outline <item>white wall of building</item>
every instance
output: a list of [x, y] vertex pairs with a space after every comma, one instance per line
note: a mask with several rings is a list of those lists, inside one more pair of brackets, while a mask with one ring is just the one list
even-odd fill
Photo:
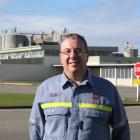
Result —
[[44, 66], [42, 65], [36, 65], [20, 64], [22, 65], [16, 64], [1, 64], [0, 67], [0, 81], [6, 80], [19, 81], [27, 81], [42, 80], [48, 77], [48, 74], [47, 69], [45, 65]]
[[118, 79], [112, 78], [105, 78], [110, 81], [115, 85], [118, 86], [130, 86], [128, 87], [134, 86], [133, 83], [133, 79], [126, 79], [116, 78]]
[[58, 56], [45, 56], [44, 59], [44, 64], [0, 64], [0, 81], [5, 80], [11, 80], [16, 81], [14, 80], [23, 81], [30, 81], [43, 80], [47, 78], [55, 75], [60, 73], [57, 69], [52, 66], [54, 64], [60, 63], [59, 60]]

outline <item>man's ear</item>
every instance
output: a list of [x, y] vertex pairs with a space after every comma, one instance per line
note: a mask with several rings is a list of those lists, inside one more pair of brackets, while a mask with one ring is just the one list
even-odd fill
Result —
[[89, 54], [87, 52], [87, 61], [88, 63]]

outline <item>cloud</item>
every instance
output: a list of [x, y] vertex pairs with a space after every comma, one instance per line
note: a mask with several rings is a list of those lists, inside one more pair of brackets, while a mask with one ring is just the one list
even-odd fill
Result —
[[140, 19], [136, 18], [132, 20], [127, 20], [117, 21], [107, 22], [105, 21], [104, 23], [100, 22], [94, 22], [89, 20], [89, 22], [82, 22], [82, 18], [78, 18], [75, 20], [68, 18], [45, 16], [36, 16], [26, 15], [22, 16], [18, 15], [1, 15], [1, 20], [0, 25], [1, 29], [0, 30], [6, 29], [10, 30], [10, 28], [17, 27], [17, 30], [21, 32], [42, 33], [40, 32], [50, 33], [53, 29], [57, 32], [62, 32], [65, 26], [70, 32], [76, 32], [80, 33], [85, 36], [90, 44], [96, 43], [99, 44], [113, 44], [124, 41], [125, 40], [131, 40], [140, 44], [139, 39], [140, 33], [140, 29], [139, 27], [140, 23]]
[[71, 25], [72, 30], [76, 30], [79, 31], [86, 36], [91, 44], [93, 43], [104, 44], [110, 43], [111, 44], [118, 44], [122, 42], [123, 41], [129, 40], [133, 42], [139, 46], [140, 42], [139, 38], [140, 36], [140, 27], [139, 29], [140, 21], [140, 14], [139, 10], [140, 2], [136, 0], [135, 2], [131, 0], [123, 0], [125, 1], [120, 0], [116, 1], [116, 2], [113, 0], [106, 2], [98, 5], [88, 5], [86, 8], [85, 6], [80, 9], [76, 9], [78, 10], [74, 12], [73, 18], [70, 23], [76, 23]]
[[62, 14], [58, 16], [54, 15], [51, 16], [47, 15], [42, 16], [36, 15], [17, 15], [19, 14], [11, 15], [1, 15], [0, 30], [5, 29], [9, 29], [15, 26], [17, 27], [17, 30], [24, 32], [32, 32], [30, 33], [39, 32], [47, 32], [45, 33], [51, 32], [53, 29], [57, 32], [62, 32], [65, 26], [70, 32], [76, 32], [80, 33], [85, 36], [89, 43], [89, 44], [100, 45], [108, 45], [110, 44], [117, 45], [127, 40], [130, 41], [138, 46], [140, 43], [139, 36], [140, 38], [140, 27], [139, 29], [140, 21], [140, 15], [139, 10], [140, 2], [136, 0], [134, 3], [132, 0], [118, 0], [117, 2], [110, 0], [110, 1], [97, 5], [88, 5], [78, 8], [80, 9], [77, 8], [71, 12], [71, 11], [67, 9], [67, 16], [65, 11], [64, 13], [63, 11], [64, 15]]
[[12, 1], [13, 0], [0, 0], [0, 6], [8, 3]]
[[58, 30], [58, 31], [63, 30], [63, 29], [65, 26], [67, 22], [66, 19], [62, 18], [53, 17], [39, 16], [23, 15], [19, 16], [21, 15], [4, 15], [2, 16], [1, 14], [1, 20], [0, 24], [1, 30], [4, 29], [9, 29], [13, 27], [18, 27], [16, 28], [20, 31], [35, 32], [45, 31]]

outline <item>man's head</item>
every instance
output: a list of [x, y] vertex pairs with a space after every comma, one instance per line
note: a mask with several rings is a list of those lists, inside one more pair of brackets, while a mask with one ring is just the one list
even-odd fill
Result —
[[60, 56], [61, 64], [63, 65], [64, 71], [67, 75], [70, 74], [81, 74], [85, 73], [86, 69], [86, 65], [88, 60], [88, 54], [87, 43], [83, 36], [82, 36], [78, 34], [73, 33], [69, 34], [65, 36], [60, 44]]

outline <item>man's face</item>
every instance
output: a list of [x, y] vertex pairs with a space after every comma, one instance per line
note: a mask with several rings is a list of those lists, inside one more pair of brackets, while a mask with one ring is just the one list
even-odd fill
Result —
[[64, 71], [66, 74], [70, 74], [78, 72], [82, 72], [86, 70], [86, 64], [88, 60], [88, 56], [83, 43], [80, 39], [76, 39], [69, 38], [65, 39], [61, 44], [60, 51], [60, 56], [61, 64], [63, 65]]

